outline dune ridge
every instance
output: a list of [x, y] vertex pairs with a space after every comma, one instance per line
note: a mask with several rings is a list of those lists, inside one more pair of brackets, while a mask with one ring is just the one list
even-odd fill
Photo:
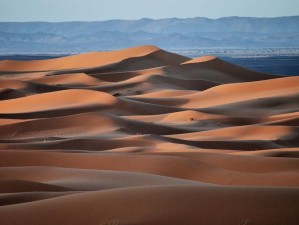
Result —
[[47, 60], [19, 61], [0, 60], [0, 225], [46, 224], [53, 225], [78, 224], [105, 225], [135, 224], [172, 225], [176, 224], [239, 225], [294, 225], [299, 223], [299, 77], [284, 77], [252, 71], [226, 62], [216, 57], [208, 56], [192, 59], [165, 51], [154, 46], [139, 46], [112, 52], [96, 52]]

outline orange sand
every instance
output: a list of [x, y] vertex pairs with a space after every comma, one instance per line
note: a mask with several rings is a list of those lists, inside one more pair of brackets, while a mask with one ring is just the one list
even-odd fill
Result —
[[164, 51], [154, 46], [140, 46], [113, 52], [97, 52], [48, 60], [24, 61], [0, 61], [0, 154], [0, 225], [116, 225], [120, 224], [157, 225], [203, 224], [208, 225], [299, 225], [299, 77], [280, 77], [252, 71], [230, 64], [212, 56], [192, 59]]

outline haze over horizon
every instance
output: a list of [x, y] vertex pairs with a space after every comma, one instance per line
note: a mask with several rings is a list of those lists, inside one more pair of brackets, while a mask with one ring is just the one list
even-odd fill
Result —
[[205, 17], [213, 19], [232, 16], [249, 17], [271, 17], [292, 16], [299, 15], [299, 2], [295, 0], [275, 0], [271, 1], [271, 8], [268, 0], [244, 0], [246, 1], [230, 0], [224, 1], [220, 0], [216, 1], [198, 0], [166, 0], [162, 1], [156, 0], [149, 1], [145, 0], [116, 0], [112, 1], [108, 0], [54, 0], [50, 1], [44, 0], [29, 0], [25, 1], [19, 0], [0, 0], [0, 22], [21, 22], [40, 21], [53, 22], [76, 21], [99, 21], [115, 19], [134, 20], [144, 18], [158, 19], [175, 17], [180, 18]]

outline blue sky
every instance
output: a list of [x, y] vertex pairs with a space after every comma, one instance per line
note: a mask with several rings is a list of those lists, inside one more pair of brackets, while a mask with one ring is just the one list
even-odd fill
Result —
[[116, 19], [164, 18], [175, 17], [182, 18], [199, 17], [217, 18], [229, 16], [271, 17], [297, 15], [299, 15], [299, 0], [0, 0], [0, 21], [90, 21]]

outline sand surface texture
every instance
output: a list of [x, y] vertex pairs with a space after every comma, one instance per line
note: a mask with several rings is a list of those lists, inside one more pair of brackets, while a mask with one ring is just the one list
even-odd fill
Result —
[[198, 225], [299, 225], [299, 77], [281, 77], [247, 70], [210, 56], [193, 59], [170, 53], [153, 46], [141, 46], [118, 51], [90, 53], [54, 59], [30, 61], [0, 61], [0, 225]]

